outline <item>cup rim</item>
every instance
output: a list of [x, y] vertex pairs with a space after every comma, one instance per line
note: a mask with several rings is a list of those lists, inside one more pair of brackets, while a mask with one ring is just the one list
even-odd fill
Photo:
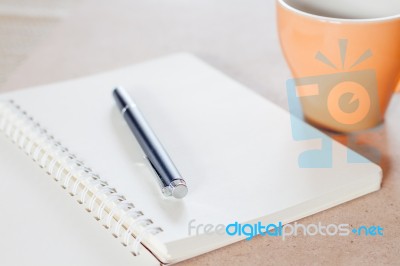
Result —
[[286, 0], [277, 0], [278, 4], [292, 12], [296, 13], [302, 16], [310, 18], [319, 20], [323, 22], [338, 23], [356, 23], [354, 24], [360, 23], [381, 22], [385, 22], [400, 19], [400, 14], [382, 17], [374, 18], [357, 18], [353, 19], [345, 18], [337, 18], [318, 15], [317, 15], [300, 10], [291, 6], [284, 1]]

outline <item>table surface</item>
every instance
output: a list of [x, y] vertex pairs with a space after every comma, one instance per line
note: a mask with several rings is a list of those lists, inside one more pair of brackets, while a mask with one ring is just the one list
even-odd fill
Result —
[[[251, 0], [247, 1], [233, 0], [196, 0], [192, 1], [176, 0], [163, 1], [157, 0], [116, 0], [112, 2], [103, 0], [86, 0], [29, 57], [0, 87], [1, 91], [14, 90], [25, 87], [63, 80], [112, 69], [171, 53], [184, 51], [191, 52], [268, 99], [287, 109], [285, 82], [291, 75], [280, 52], [275, 21], [275, 6], [273, 1]], [[351, 265], [380, 264], [393, 265], [400, 263], [400, 137], [400, 95], [395, 95], [388, 110], [384, 124], [372, 130], [359, 134], [356, 141], [349, 141], [347, 136], [339, 135], [333, 136], [381, 165], [384, 172], [382, 187], [379, 191], [301, 220], [305, 224], [313, 223], [332, 224], [347, 223], [353, 226], [368, 225], [381, 225], [384, 229], [384, 237], [355, 236], [315, 237], [296, 236], [285, 240], [258, 236], [250, 241], [242, 241], [184, 262], [183, 265], [218, 265], [222, 264], [239, 265], [245, 264], [282, 265]], [[376, 148], [380, 155], [370, 152]]]

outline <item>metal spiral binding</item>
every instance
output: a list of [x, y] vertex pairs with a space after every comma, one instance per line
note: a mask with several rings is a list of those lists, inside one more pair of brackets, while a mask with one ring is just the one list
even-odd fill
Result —
[[143, 212], [136, 209], [134, 205], [130, 202], [114, 188], [110, 187], [107, 182], [101, 179], [92, 169], [88, 167], [50, 134], [38, 123], [17, 105], [12, 101], [0, 103], [0, 131], [4, 132], [6, 136], [30, 157], [56, 181], [60, 183], [61, 187], [67, 190], [71, 196], [77, 198], [78, 203], [84, 205], [87, 211], [93, 214], [94, 218], [103, 224], [103, 226], [111, 231], [113, 236], [120, 239], [123, 245], [129, 247], [133, 255], [138, 255], [142, 239], [148, 234], [157, 234], [163, 231], [160, 227], [155, 227], [150, 219], [145, 218]]

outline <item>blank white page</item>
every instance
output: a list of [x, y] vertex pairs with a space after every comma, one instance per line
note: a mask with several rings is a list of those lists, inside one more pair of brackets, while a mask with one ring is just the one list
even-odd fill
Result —
[[[204, 240], [188, 237], [188, 222], [196, 218], [196, 223], [227, 224], [237, 221], [242, 223], [258, 219], [271, 222], [289, 222], [375, 190], [379, 189], [381, 178], [381, 169], [373, 163], [351, 164], [346, 163], [346, 148], [334, 141], [333, 148], [333, 167], [325, 169], [298, 168], [298, 157], [301, 152], [320, 147], [319, 141], [296, 141], [291, 137], [290, 114], [192, 56], [187, 54], [178, 54], [107, 73], [9, 94], [1, 98], [12, 98], [32, 115], [60, 140], [120, 192], [133, 202], [164, 231], [157, 238], [168, 248], [158, 255], [165, 260], [174, 261], [193, 256], [238, 240], [240, 238], [227, 238]], [[117, 110], [111, 94], [116, 85], [124, 86], [131, 94], [187, 182], [190, 191], [183, 200], [165, 199], [143, 158], [143, 154], [126, 124]]]

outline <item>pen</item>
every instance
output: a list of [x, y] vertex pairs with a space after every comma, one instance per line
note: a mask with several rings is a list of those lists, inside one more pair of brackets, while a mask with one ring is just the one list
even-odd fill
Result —
[[134, 102], [123, 87], [118, 87], [113, 90], [113, 96], [121, 113], [145, 154], [150, 165], [154, 170], [163, 194], [166, 196], [172, 196], [176, 198], [182, 198], [189, 192], [185, 181], [180, 174], [166, 151], [150, 127]]

